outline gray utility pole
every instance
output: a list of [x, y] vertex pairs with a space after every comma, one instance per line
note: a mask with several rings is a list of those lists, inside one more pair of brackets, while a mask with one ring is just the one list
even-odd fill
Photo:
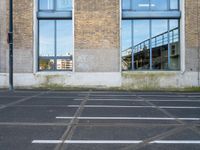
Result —
[[9, 51], [9, 90], [12, 91], [14, 90], [13, 83], [13, 0], [10, 0], [9, 5], [10, 5], [9, 18], [9, 31], [8, 35]]

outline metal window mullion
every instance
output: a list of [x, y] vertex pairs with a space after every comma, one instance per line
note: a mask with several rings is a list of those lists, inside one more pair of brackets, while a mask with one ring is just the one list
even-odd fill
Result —
[[171, 10], [170, 7], [170, 0], [167, 0], [167, 10]]
[[131, 27], [132, 37], [131, 35], [132, 39], [132, 70], [134, 71], [135, 70], [134, 63], [135, 59], [134, 61], [134, 20], [132, 20], [131, 23]]
[[150, 31], [149, 32], [150, 36], [149, 34], [150, 38], [150, 45], [149, 43], [150, 51], [150, 70], [152, 70], [152, 20], [149, 20], [149, 27]]
[[170, 31], [169, 33], [170, 29], [170, 20], [168, 18], [168, 69], [170, 69], [171, 60], [170, 57], [171, 53], [170, 42]]

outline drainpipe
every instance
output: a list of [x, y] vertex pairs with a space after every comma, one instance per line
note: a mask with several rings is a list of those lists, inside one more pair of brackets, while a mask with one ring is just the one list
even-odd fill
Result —
[[9, 47], [9, 90], [12, 92], [14, 90], [13, 85], [13, 0], [10, 0], [9, 3], [9, 27], [8, 39]]

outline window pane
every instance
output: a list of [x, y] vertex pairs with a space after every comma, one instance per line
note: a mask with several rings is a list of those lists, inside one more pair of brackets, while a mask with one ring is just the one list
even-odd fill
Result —
[[166, 20], [152, 20], [152, 38], [151, 42], [152, 48], [152, 68], [155, 69], [159, 70], [168, 69], [168, 21]]
[[60, 10], [71, 10], [72, 8], [72, 0], [58, 0], [55, 2], [57, 2], [56, 6], [58, 7], [55, 9]]
[[179, 26], [178, 20], [170, 20], [170, 32], [169, 30], [170, 36], [170, 52], [171, 50], [170, 54], [171, 52], [170, 57], [170, 69], [172, 70], [176, 70], [180, 69], [180, 50], [179, 46], [180, 48], [179, 39], [179, 30], [178, 26]]
[[52, 10], [53, 8], [53, 0], [40, 0], [39, 3], [39, 9], [42, 10]]
[[149, 5], [149, 0], [132, 0], [133, 4], [133, 9], [136, 10], [149, 10], [150, 3]]
[[57, 70], [72, 70], [72, 65], [73, 67], [72, 63], [73, 65], [72, 60], [68, 59], [57, 59]]
[[132, 52], [132, 32], [131, 28], [132, 24], [131, 22], [133, 21], [130, 20], [123, 20], [122, 23], [122, 69], [125, 70], [131, 70], [132, 68], [132, 56], [131, 58]]
[[178, 9], [178, 6], [179, 0], [170, 0], [170, 9]]
[[134, 20], [134, 47], [133, 45], [134, 51], [134, 68], [137, 70], [146, 70], [150, 68], [150, 51], [149, 46], [150, 38], [150, 34], [149, 27], [150, 29], [150, 24], [149, 20]]
[[151, 10], [167, 10], [168, 6], [168, 0], [151, 0]]
[[132, 0], [122, 0], [122, 9], [126, 10], [131, 8], [131, 4], [130, 1]]
[[52, 59], [45, 59], [47, 58], [43, 59], [45, 58], [40, 58], [39, 63], [39, 69], [40, 71], [44, 71], [47, 70], [45, 71], [50, 70], [54, 70], [54, 60]]
[[56, 41], [57, 45], [56, 43], [57, 56], [72, 56], [72, 21], [68, 20], [58, 20], [60, 21], [56, 21], [56, 34], [57, 36]]
[[39, 56], [54, 56], [55, 54], [55, 21], [51, 20], [40, 20], [39, 23]]

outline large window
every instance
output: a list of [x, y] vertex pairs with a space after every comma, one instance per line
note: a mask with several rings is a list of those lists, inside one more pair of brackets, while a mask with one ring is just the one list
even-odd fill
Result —
[[[122, 69], [125, 70], [180, 70], [180, 48], [179, 43], [180, 39], [179, 26], [179, 19], [167, 18], [162, 16], [155, 19], [150, 16], [139, 18], [134, 19], [134, 15], [131, 14], [129, 19], [126, 15], [125, 19], [122, 18]], [[165, 10], [169, 5], [173, 5], [167, 0], [131, 0], [127, 4], [131, 3], [133, 6], [132, 8], [136, 10], [140, 8], [144, 10], [147, 2], [149, 7], [155, 7], [148, 11], [150, 12], [156, 10]], [[178, 6], [178, 1], [174, 0], [173, 6], [177, 4]], [[123, 6], [125, 4], [123, 0]]]
[[[71, 71], [73, 67], [72, 64], [73, 51], [72, 40], [72, 22], [71, 17], [67, 16], [60, 17], [58, 12], [61, 11], [71, 11], [67, 9], [72, 7], [71, 6], [71, 0], [40, 0], [39, 3], [39, 14], [41, 11], [46, 14], [44, 15], [48, 18], [42, 17], [41, 19], [39, 15], [38, 16], [38, 27], [39, 31], [38, 38], [38, 45], [39, 43], [38, 50], [39, 48], [38, 56], [39, 54], [38, 63], [38, 70], [41, 71]], [[55, 14], [50, 11], [48, 10], [54, 10]]]
[[154, 10], [152, 11], [158, 10], [156, 11], [163, 10], [178, 10], [179, 6], [179, 0], [122, 0], [122, 9], [124, 10], [145, 11]]

